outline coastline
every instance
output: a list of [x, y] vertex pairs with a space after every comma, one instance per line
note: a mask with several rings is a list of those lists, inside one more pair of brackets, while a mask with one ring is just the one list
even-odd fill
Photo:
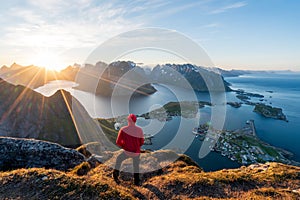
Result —
[[[206, 126], [202, 126], [203, 132], [208, 131], [208, 129], [213, 130], [216, 135], [217, 133], [219, 139], [216, 141], [216, 145], [211, 149], [220, 154], [229, 158], [230, 160], [243, 165], [248, 165], [258, 163], [263, 163], [273, 161], [300, 166], [300, 163], [292, 160], [293, 154], [287, 150], [273, 146], [262, 140], [257, 137], [254, 121], [249, 120], [248, 126], [232, 131], [226, 130], [214, 130], [213, 127]], [[138, 117], [148, 120], [170, 121], [174, 119], [171, 117], [183, 117], [192, 118], [195, 113], [195, 107], [199, 109], [207, 105], [211, 105], [207, 102], [201, 104], [197, 104], [200, 102], [184, 102], [183, 105], [187, 106], [191, 109], [187, 109], [185, 114], [181, 116], [180, 107], [181, 102], [169, 102], [160, 108], [144, 114], [139, 115]], [[110, 137], [113, 134], [116, 136], [117, 132], [115, 125], [116, 123], [120, 127], [126, 124], [126, 115], [115, 118], [107, 119], [98, 119], [100, 125], [104, 123], [110, 124], [110, 129], [114, 129], [115, 134], [110, 132]], [[152, 145], [152, 138], [156, 136], [146, 135], [147, 145]], [[195, 139], [205, 140], [206, 136], [202, 137], [198, 137], [195, 133]], [[194, 127], [191, 127], [191, 132], [185, 134], [192, 134]]]

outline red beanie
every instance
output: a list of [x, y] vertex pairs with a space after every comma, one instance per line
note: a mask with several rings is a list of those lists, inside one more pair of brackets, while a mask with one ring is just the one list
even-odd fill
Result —
[[132, 114], [129, 114], [128, 118], [132, 118], [130, 119], [135, 123], [137, 119], [136, 115]]

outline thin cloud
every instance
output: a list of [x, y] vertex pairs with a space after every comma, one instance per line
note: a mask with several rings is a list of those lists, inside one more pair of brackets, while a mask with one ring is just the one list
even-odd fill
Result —
[[209, 24], [202, 26], [204, 28], [215, 28], [220, 27], [220, 24], [218, 23], [213, 23]]
[[175, 14], [189, 9], [192, 8], [206, 4], [209, 1], [196, 1], [198, 2], [193, 2], [182, 5], [179, 5], [174, 7], [168, 8], [169, 9], [162, 11], [164, 12], [157, 13], [154, 18], [158, 18], [166, 16], [173, 15]]
[[[42, 47], [40, 46], [74, 48], [92, 46], [96, 46], [102, 41], [121, 32], [140, 27], [143, 24], [137, 21], [132, 21], [126, 18], [126, 16], [131, 10], [125, 6], [115, 6], [111, 3], [107, 3], [96, 6], [87, 6], [88, 3], [91, 3], [91, 0], [81, 0], [77, 2], [77, 6], [71, 5], [69, 1], [55, 0], [42, 0], [44, 1], [29, 0], [28, 2], [32, 9], [19, 8], [11, 8], [6, 15], [16, 22], [3, 28], [4, 36], [2, 39], [5, 44], [22, 47]], [[43, 12], [49, 9], [53, 9], [54, 10], [50, 13]], [[86, 7], [80, 7], [83, 3]]]
[[221, 13], [226, 12], [229, 10], [240, 8], [245, 6], [248, 4], [244, 1], [240, 2], [238, 2], [225, 6], [221, 8], [216, 9], [210, 12], [212, 14], [217, 14]]

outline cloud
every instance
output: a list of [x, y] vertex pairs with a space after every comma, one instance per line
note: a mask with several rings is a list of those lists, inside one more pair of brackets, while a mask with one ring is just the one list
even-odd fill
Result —
[[[158, 19], [178, 13], [196, 7], [204, 6], [211, 1], [209, 0], [186, 3], [170, 0], [130, 0], [126, 1], [120, 0], [107, 1], [89, 0], [24, 0], [22, 4], [15, 4], [15, 6], [7, 10], [4, 14], [10, 23], [1, 28], [0, 36], [2, 31], [1, 43], [7, 45], [18, 47], [29, 47], [33, 48], [40, 47], [63, 48], [67, 49], [71, 48], [90, 47], [94, 47], [109, 38], [120, 33], [152, 24]], [[236, 7], [240, 5], [231, 5], [231, 7]], [[229, 9], [228, 6], [222, 9]], [[216, 26], [212, 24], [210, 27]]]
[[18, 7], [10, 8], [6, 14], [7, 17], [10, 18], [10, 24], [2, 28], [3, 35], [2, 40], [3, 44], [19, 47], [29, 47], [33, 48], [40, 47], [75, 48], [96, 46], [106, 39], [121, 32], [137, 28], [143, 25], [141, 21], [134, 21], [127, 18], [127, 15], [133, 13], [126, 4], [119, 4], [115, 5], [109, 2], [98, 4], [94, 4], [98, 1], [86, 0], [71, 1], [65, 0], [28, 0], [28, 7]]
[[234, 9], [240, 8], [245, 6], [248, 4], [244, 1], [240, 2], [238, 2], [222, 7], [214, 10], [209, 13], [213, 14], [217, 14], [225, 12], [229, 10]]
[[75, 0], [77, 1], [69, 0], [27, 0], [29, 5], [30, 5], [39, 9], [48, 11], [53, 12], [63, 10], [67, 8], [78, 7], [84, 7], [89, 6], [92, 2], [92, 0]]
[[191, 3], [178, 4], [169, 7], [164, 10], [162, 10], [151, 17], [153, 19], [161, 18], [167, 16], [173, 15], [177, 13], [182, 12], [189, 9], [197, 7], [201, 7], [199, 6], [204, 5], [210, 2], [208, 1], [210, 0], [202, 0], [204, 1], [189, 2]]
[[218, 23], [209, 23], [211, 24], [207, 24], [201, 27], [205, 28], [215, 28], [220, 26], [220, 24]]

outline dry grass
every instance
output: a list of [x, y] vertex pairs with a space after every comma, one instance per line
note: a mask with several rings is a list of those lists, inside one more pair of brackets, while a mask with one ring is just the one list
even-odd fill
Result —
[[101, 179], [96, 181], [83, 176], [80, 177], [71, 173], [65, 173], [60, 171], [37, 168], [31, 169], [23, 169], [0, 173], [1, 188], [0, 189], [0, 199], [8, 198], [9, 199], [132, 199], [132, 196], [125, 190], [121, 188], [114, 188], [111, 182], [111, 180], [107, 181]]
[[[117, 185], [112, 178], [112, 168], [105, 164], [101, 164], [93, 169], [85, 162], [66, 173], [54, 170], [38, 169], [23, 169], [0, 173], [0, 199], [10, 198], [11, 199], [116, 199], [300, 199], [300, 168], [292, 166], [276, 163], [271, 163], [228, 170], [222, 170], [214, 172], [205, 172], [201, 169], [189, 158], [181, 155], [176, 162], [170, 163], [162, 158], [171, 157], [175, 153], [170, 151], [162, 151], [143, 155], [147, 159], [147, 162], [155, 162], [154, 166], [159, 165], [163, 166], [162, 170], [143, 176], [142, 186], [139, 187], [132, 184], [132, 174], [120, 176], [121, 184]], [[118, 151], [107, 161], [113, 163]], [[145, 163], [141, 163], [141, 168], [150, 167]], [[128, 160], [124, 165], [128, 165], [132, 162]]]

